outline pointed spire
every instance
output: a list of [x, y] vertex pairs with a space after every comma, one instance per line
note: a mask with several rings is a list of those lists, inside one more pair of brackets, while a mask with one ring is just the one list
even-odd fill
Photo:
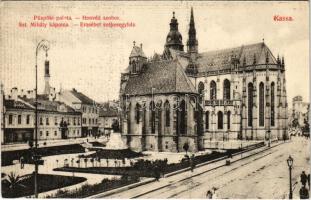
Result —
[[173, 19], [175, 19], [175, 12], [173, 10]]
[[189, 27], [188, 36], [187, 46], [188, 48], [188, 53], [191, 52], [197, 53], [198, 51], [198, 42], [196, 38], [196, 31], [194, 19], [193, 9], [191, 6], [191, 11]]
[[284, 67], [285, 65], [284, 56], [282, 56], [281, 66]]

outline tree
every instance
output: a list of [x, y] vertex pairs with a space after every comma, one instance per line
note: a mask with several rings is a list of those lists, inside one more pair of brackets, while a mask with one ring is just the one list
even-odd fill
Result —
[[184, 142], [183, 148], [186, 152], [186, 156], [189, 149], [189, 145], [187, 141], [185, 144]]
[[11, 189], [15, 189], [17, 186], [21, 186], [20, 181], [21, 183], [21, 179], [20, 176], [15, 174], [16, 173], [11, 172], [8, 176], [8, 180], [7, 178], [9, 184], [9, 188]]

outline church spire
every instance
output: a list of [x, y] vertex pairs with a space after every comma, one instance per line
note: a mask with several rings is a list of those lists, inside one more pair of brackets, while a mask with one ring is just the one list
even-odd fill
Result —
[[181, 51], [183, 51], [184, 44], [183, 46], [182, 41], [182, 36], [179, 31], [178, 28], [178, 22], [176, 18], [175, 17], [175, 12], [173, 12], [173, 16], [170, 23], [170, 30], [167, 36], [166, 41], [165, 47], [165, 51], [169, 49], [170, 48]]
[[187, 45], [188, 49], [187, 48], [188, 53], [197, 53], [198, 51], [198, 42], [196, 38], [196, 32], [194, 18], [193, 12], [193, 8], [191, 6], [191, 13], [189, 26], [188, 37]]

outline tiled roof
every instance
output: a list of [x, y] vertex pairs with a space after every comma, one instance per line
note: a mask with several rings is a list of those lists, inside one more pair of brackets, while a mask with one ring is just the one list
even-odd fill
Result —
[[34, 108], [21, 101], [17, 100], [17, 101], [10, 99], [8, 100], [4, 100], [4, 105], [6, 108], [7, 109], [22, 109], [33, 110]]
[[101, 107], [99, 111], [99, 117], [117, 117], [118, 115], [118, 110], [117, 108], [105, 106], [106, 107]]
[[146, 57], [142, 49], [143, 48], [141, 48], [137, 46], [133, 46], [133, 48], [131, 52], [130, 57], [135, 57], [139, 56], [143, 57], [147, 58]]
[[257, 43], [233, 48], [219, 50], [202, 53], [200, 53], [197, 61], [198, 67], [198, 72], [204, 72], [227, 69], [230, 69], [231, 65], [232, 58], [237, 58], [242, 66], [245, 58], [245, 66], [252, 65], [256, 56], [256, 64], [266, 64], [266, 54], [269, 58], [269, 64], [275, 64], [277, 63], [275, 58], [272, 54], [268, 47], [263, 43]]
[[95, 101], [88, 97], [82, 93], [77, 91], [76, 89], [72, 89], [71, 92], [73, 95], [81, 101], [81, 103], [86, 104], [93, 105]]
[[[57, 112], [77, 112], [74, 109], [67, 105], [61, 102], [57, 101], [52, 101], [40, 99], [38, 99], [38, 110], [52, 111]], [[33, 106], [35, 106], [35, 99], [31, 98], [23, 98], [21, 99], [28, 103], [32, 105]], [[59, 106], [61, 106], [62, 104], [65, 108], [65, 111], [63, 111], [59, 110]]]
[[167, 61], [161, 60], [163, 61], [147, 63], [147, 65], [140, 74], [131, 76], [128, 81], [127, 86], [126, 84], [124, 95], [143, 95], [150, 94], [155, 93], [153, 94], [174, 93], [197, 93], [193, 85], [190, 81], [182, 68], [178, 62], [179, 61]]

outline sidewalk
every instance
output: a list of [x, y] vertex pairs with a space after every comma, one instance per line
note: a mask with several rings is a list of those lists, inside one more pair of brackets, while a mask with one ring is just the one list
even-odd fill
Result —
[[[161, 178], [159, 181], [155, 181], [126, 191], [117, 191], [113, 194], [103, 193], [89, 197], [90, 198], [104, 198], [102, 197], [109, 198], [137, 198], [143, 195], [154, 191], [168, 186], [172, 184], [173, 183], [179, 182], [190, 178], [207, 172], [221, 167], [226, 165], [226, 159], [222, 160], [220, 160], [212, 163], [203, 165], [196, 168], [195, 168], [194, 172], [188, 171], [183, 172], [165, 178]], [[280, 142], [276, 143], [272, 143], [270, 148], [266, 146], [247, 152], [244, 153], [240, 155], [234, 155], [232, 159], [231, 158], [231, 162], [236, 162], [240, 160], [251, 156], [257, 154], [266, 150], [282, 144], [283, 143]]]

